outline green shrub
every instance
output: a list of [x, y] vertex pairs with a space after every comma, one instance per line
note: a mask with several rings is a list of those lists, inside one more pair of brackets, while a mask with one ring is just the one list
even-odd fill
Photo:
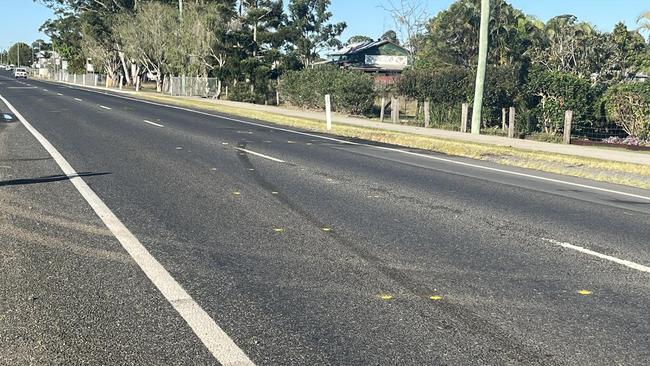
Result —
[[645, 139], [650, 138], [650, 83], [646, 81], [642, 83], [623, 83], [610, 88], [605, 95], [605, 108], [609, 119], [614, 122], [624, 130], [629, 136]]
[[279, 88], [282, 99], [292, 105], [314, 109], [325, 109], [325, 95], [330, 93], [332, 100], [332, 108], [337, 111], [355, 114], [362, 114], [372, 110], [375, 100], [374, 81], [372, 76], [356, 71], [326, 67], [287, 72], [281, 80]]
[[592, 105], [591, 85], [589, 81], [566, 72], [541, 70], [535, 70], [529, 74], [527, 89], [529, 94], [537, 99], [536, 107], [532, 109], [532, 113], [537, 119], [540, 129], [547, 134], [555, 134], [563, 128], [564, 120], [564, 114], [566, 110], [573, 110], [574, 120], [581, 121], [588, 119], [590, 110]]

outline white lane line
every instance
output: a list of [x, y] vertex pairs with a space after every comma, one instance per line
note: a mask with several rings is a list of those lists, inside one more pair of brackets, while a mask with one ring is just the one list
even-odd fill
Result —
[[241, 148], [234, 148], [237, 150], [248, 153], [249, 154], [264, 158], [275, 162], [281, 163], [285, 163], [285, 161], [266, 155], [252, 151], [247, 149]]
[[144, 120], [144, 122], [155, 126], [158, 127], [164, 127], [164, 125], [149, 121], [150, 120]]
[[84, 101], [82, 99], [78, 98], [74, 98], [74, 100], [82, 102], [80, 101]]
[[59, 93], [55, 93], [59, 96], [63, 96], [63, 94]]
[[173, 307], [183, 318], [220, 364], [234, 366], [255, 365], [248, 357], [223, 330], [196, 302], [154, 257], [150, 253], [77, 173], [68, 162], [45, 137], [32, 126], [1, 94], [0, 98], [22, 123], [50, 154], [62, 170], [99, 217], [131, 256], [146, 275]]
[[111, 110], [111, 108], [106, 106], [100, 105], [99, 106], [99, 107], [104, 109]]
[[48, 92], [50, 90], [46, 89], [41, 89], [45, 92]]
[[621, 259], [611, 256], [596, 252], [586, 248], [574, 245], [569, 243], [557, 241], [552, 239], [542, 238], [542, 240], [555, 245], [573, 250], [609, 261], [643, 272], [650, 273], [650, 267], [626, 260]]
[[318, 135], [310, 133], [292, 130], [238, 119], [200, 111], [187, 108], [160, 103], [103, 92], [88, 89], [78, 88], [86, 91], [147, 104], [159, 106], [214, 117], [253, 126], [296, 134], [299, 135], [356, 146], [361, 146], [389, 151], [420, 157], [473, 168], [544, 181], [601, 192], [608, 193], [650, 201], [650, 196], [646, 196], [614, 190], [556, 179], [502, 169], [485, 166], [424, 154], [393, 148], [373, 145], [343, 140], [336, 138]]
[[7, 89], [37, 89], [37, 87], [27, 86], [18, 86], [14, 87], [7, 87]]

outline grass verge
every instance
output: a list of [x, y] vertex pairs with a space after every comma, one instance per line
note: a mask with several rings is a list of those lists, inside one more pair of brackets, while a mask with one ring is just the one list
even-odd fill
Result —
[[506, 165], [595, 180], [646, 189], [650, 189], [650, 167], [645, 165], [619, 162], [527, 150], [431, 137], [379, 129], [374, 129], [334, 123], [332, 131], [326, 131], [324, 122], [320, 121], [287, 116], [266, 112], [221, 105], [196, 99], [183, 99], [145, 93], [140, 93], [138, 97], [184, 107], [198, 108], [272, 123], [317, 132], [327, 133], [344, 137], [360, 139], [438, 152], [444, 154], [495, 162]]

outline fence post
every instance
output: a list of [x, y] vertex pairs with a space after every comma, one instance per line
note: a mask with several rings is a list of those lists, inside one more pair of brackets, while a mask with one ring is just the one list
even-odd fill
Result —
[[98, 74], [95, 74], [94, 77], [94, 86], [97, 87], [98, 85]]
[[565, 144], [570, 144], [571, 142], [572, 119], [573, 115], [573, 111], [568, 109], [565, 113], [564, 127], [563, 142]]
[[86, 74], [84, 73], [82, 77], [82, 85], [84, 85], [85, 87], [86, 83]]
[[382, 96], [381, 100], [380, 111], [380, 123], [382, 123], [384, 122], [385, 114], [385, 97]]
[[326, 117], [327, 131], [331, 130], [332, 126], [331, 104], [331, 97], [328, 93], [326, 96], [325, 94]]
[[228, 98], [229, 92], [229, 88], [227, 84], [225, 87], [225, 99], [228, 100], [229, 100], [229, 96]]
[[430, 125], [430, 99], [426, 99], [424, 102], [423, 109], [424, 107], [424, 127], [428, 128]]
[[516, 112], [514, 107], [510, 107], [509, 112], [509, 122], [508, 137], [510, 138], [514, 138], [515, 130], [515, 119], [516, 115], [515, 114]]
[[507, 128], [506, 127], [507, 114], [507, 110], [506, 108], [502, 108], [502, 131], [505, 132], [506, 132]]
[[120, 75], [119, 84], [119, 88], [121, 91], [123, 87], [122, 83], [123, 85], [123, 75]]
[[469, 104], [467, 103], [462, 103], [461, 123], [461, 132], [466, 133], [467, 131], [468, 120], [469, 112]]
[[77, 82], [77, 74], [74, 74], [73, 79], [73, 84], [76, 84]]
[[394, 123], [398, 123], [399, 121], [400, 112], [399, 99], [392, 96], [391, 101], [391, 112], [392, 122]]

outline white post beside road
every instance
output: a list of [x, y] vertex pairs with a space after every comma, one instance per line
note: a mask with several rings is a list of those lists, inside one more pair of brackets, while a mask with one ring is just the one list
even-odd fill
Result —
[[332, 124], [331, 105], [331, 97], [328, 93], [325, 97], [326, 114], [326, 118], [327, 128], [328, 131], [332, 129]]
[[73, 79], [73, 84], [76, 84], [77, 82], [77, 74], [74, 74]]
[[94, 77], [94, 86], [97, 87], [98, 85], [98, 74], [95, 74]]
[[86, 84], [86, 74], [84, 73], [82, 78], [82, 82], [85, 87]]
[[123, 86], [122, 87], [123, 79], [123, 75], [120, 75], [119, 84], [119, 89], [122, 90]]

